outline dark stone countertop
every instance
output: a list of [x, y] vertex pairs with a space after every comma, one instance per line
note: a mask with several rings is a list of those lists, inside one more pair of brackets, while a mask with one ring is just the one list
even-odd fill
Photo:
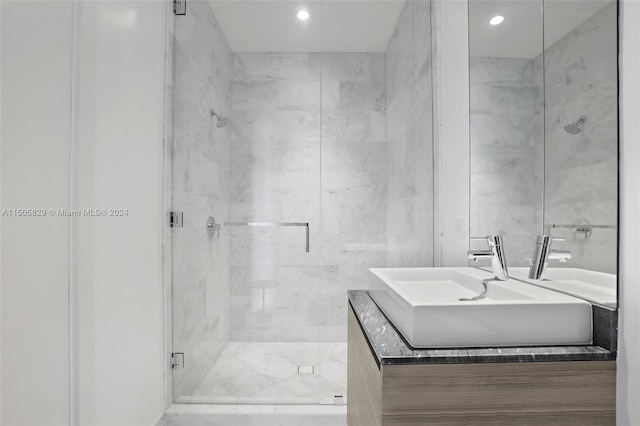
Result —
[[348, 291], [349, 303], [353, 310], [367, 339], [378, 365], [431, 363], [444, 364], [471, 363], [526, 362], [573, 361], [606, 360], [615, 360], [616, 354], [601, 347], [588, 345], [582, 346], [513, 347], [478, 348], [426, 349], [414, 349], [408, 344], [370, 297], [367, 291], [361, 290]]

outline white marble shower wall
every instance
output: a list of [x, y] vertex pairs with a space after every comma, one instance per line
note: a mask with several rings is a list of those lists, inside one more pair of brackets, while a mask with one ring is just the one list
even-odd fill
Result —
[[172, 34], [174, 38], [173, 101], [173, 149], [168, 160], [172, 162], [172, 210], [184, 212], [184, 226], [171, 231], [172, 245], [173, 351], [186, 353], [185, 369], [174, 370], [174, 396], [190, 395], [211, 367], [228, 342], [229, 318], [229, 262], [228, 235], [222, 231], [219, 238], [208, 237], [206, 231], [207, 216], [214, 216], [217, 222], [227, 221], [229, 212], [229, 144], [228, 129], [218, 129], [208, 110], [212, 108], [224, 116], [229, 114], [229, 85], [231, 78], [232, 55], [207, 1], [191, 1], [189, 5], [189, 13], [176, 20]]
[[385, 110], [385, 55], [381, 53], [324, 53], [322, 64], [322, 138], [321, 197], [323, 258], [326, 263], [338, 265], [337, 291], [333, 296], [333, 303], [338, 303], [339, 310], [326, 316], [330, 321], [341, 326], [334, 331], [346, 340], [346, 306], [344, 296], [347, 289], [366, 289], [370, 280], [368, 268], [386, 264], [386, 244], [387, 156]]
[[[579, 219], [586, 219], [594, 225], [617, 225], [617, 44], [616, 27], [617, 17], [616, 2], [612, 2], [599, 12], [550, 47], [545, 50], [545, 223], [550, 224], [572, 224]], [[575, 239], [571, 231], [554, 230], [553, 235], [567, 237], [567, 242], [558, 243], [556, 247], [572, 250], [573, 258], [565, 264], [555, 262], [553, 266], [578, 267], [599, 271], [615, 273], [617, 265], [617, 229], [595, 229], [589, 239]], [[588, 118], [581, 134], [571, 135], [564, 131], [564, 125], [575, 122], [582, 114]]]
[[385, 56], [386, 121], [387, 131], [387, 258], [388, 266], [433, 266], [433, 157], [431, 55], [431, 19], [430, 2], [421, 0], [413, 0], [406, 2], [388, 46]]
[[231, 139], [231, 217], [233, 221], [282, 222], [308, 222], [310, 226], [310, 252], [306, 254], [304, 227], [263, 228], [229, 227], [231, 260], [231, 318], [230, 339], [236, 341], [345, 341], [346, 289], [367, 288], [367, 267], [384, 265], [386, 234], [386, 170], [384, 74], [384, 54], [353, 53], [239, 53], [234, 55], [233, 78], [231, 85], [231, 106], [234, 122]]
[[[528, 266], [535, 242], [534, 237], [542, 232], [543, 156], [542, 87], [541, 58], [536, 60], [512, 58], [477, 57], [471, 56], [470, 61], [470, 160], [470, 236], [481, 236], [497, 234], [504, 237], [506, 255], [511, 266]], [[484, 249], [487, 245], [479, 242], [476, 248]]]

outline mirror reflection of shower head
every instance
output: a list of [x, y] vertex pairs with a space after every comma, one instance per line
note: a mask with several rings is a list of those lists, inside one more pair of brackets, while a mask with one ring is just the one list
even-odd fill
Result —
[[565, 126], [564, 125], [564, 130], [568, 133], [573, 135], [581, 133], [583, 126], [586, 122], [588, 118], [584, 115], [583, 115], [579, 117], [579, 119], [574, 123], [569, 124]]
[[218, 128], [222, 128], [228, 125], [230, 121], [228, 118], [223, 117], [219, 115], [218, 115], [211, 107], [210, 112], [211, 117], [215, 117], [217, 120], [216, 127]]

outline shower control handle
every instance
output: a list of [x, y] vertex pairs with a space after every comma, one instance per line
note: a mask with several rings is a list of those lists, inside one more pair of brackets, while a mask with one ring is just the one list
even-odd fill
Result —
[[221, 225], [215, 221], [214, 217], [213, 216], [209, 216], [207, 220], [206, 226], [207, 230], [207, 234], [209, 237], [213, 237], [217, 234], [218, 239], [220, 236]]

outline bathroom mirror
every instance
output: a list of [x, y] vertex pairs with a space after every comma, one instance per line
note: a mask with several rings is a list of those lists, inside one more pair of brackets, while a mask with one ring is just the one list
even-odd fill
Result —
[[615, 1], [587, 0], [551, 0], [497, 1], [469, 0], [470, 92], [470, 232], [471, 237], [492, 234], [503, 234], [511, 277], [527, 280], [538, 234], [553, 236], [552, 251], [544, 276], [529, 282], [586, 299], [597, 304], [610, 307], [617, 307], [617, 279], [618, 134], [617, 5]]

